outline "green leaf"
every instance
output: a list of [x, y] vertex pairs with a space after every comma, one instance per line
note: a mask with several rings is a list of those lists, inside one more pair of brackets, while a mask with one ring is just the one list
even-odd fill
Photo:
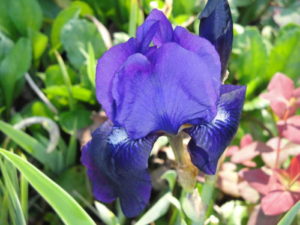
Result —
[[159, 218], [166, 214], [169, 208], [170, 204], [170, 197], [172, 197], [172, 193], [170, 192], [168, 192], [163, 196], [139, 219], [135, 225], [146, 225], [151, 223], [155, 221]]
[[92, 45], [95, 53], [95, 57], [98, 58], [103, 54], [106, 48], [102, 39], [95, 25], [85, 20], [79, 19], [72, 19], [65, 25], [62, 31], [61, 36], [62, 43], [64, 48], [67, 52], [67, 56], [71, 63], [75, 68], [80, 69], [86, 62], [86, 56], [84, 56], [88, 54], [88, 47], [89, 43]]
[[31, 43], [29, 39], [25, 38], [20, 38], [16, 44], [8, 53], [0, 65], [0, 87], [2, 88], [5, 101], [8, 109], [9, 108], [15, 96], [17, 82], [21, 79], [28, 70], [30, 66], [31, 60]]
[[41, 28], [42, 24], [42, 11], [38, 1], [34, 0], [12, 0], [14, 1], [9, 1], [8, 7], [10, 19], [11, 19], [15, 26], [21, 34], [25, 36], [28, 35], [28, 31], [32, 29], [33, 30], [37, 31]]
[[9, 16], [9, 10], [7, 10], [9, 7], [10, 1], [4, 0], [0, 0], [0, 31], [4, 33], [11, 38], [17, 36], [17, 31], [14, 25]]
[[139, 7], [138, 6], [138, 1], [136, 0], [130, 0], [130, 11], [129, 24], [129, 28], [128, 33], [130, 36], [134, 36], [136, 32], [138, 16]]
[[265, 70], [268, 58], [267, 50], [265, 44], [261, 35], [256, 27], [246, 27], [243, 33], [235, 36], [234, 43], [234, 47], [233, 45], [235, 56], [235, 64], [234, 70], [237, 71], [236, 75], [238, 79], [243, 81], [246, 83], [256, 77], [264, 77]]
[[290, 5], [290, 6], [286, 8], [282, 8], [278, 9], [278, 11], [274, 16], [274, 20], [279, 26], [283, 26], [287, 25], [291, 23], [295, 23], [299, 25], [300, 25], [300, 2], [293, 2], [295, 3]]
[[[84, 88], [78, 85], [76, 85], [71, 87], [72, 94], [73, 98], [80, 101], [89, 103], [93, 104], [95, 103], [94, 94], [91, 90]], [[50, 99], [53, 99], [57, 97], [63, 97], [67, 98], [68, 96], [68, 92], [66, 87], [61, 85], [54, 85], [56, 86], [51, 86], [48, 88], [44, 89], [44, 91]]]
[[[217, 176], [215, 175], [206, 175], [205, 178], [205, 182], [202, 187], [201, 194], [200, 193], [202, 204], [203, 210], [206, 216], [206, 217], [212, 213], [212, 207], [214, 203], [214, 194], [216, 186]], [[205, 220], [201, 221], [204, 222], [204, 221]]]
[[72, 84], [69, 73], [68, 72], [66, 65], [63, 59], [60, 54], [56, 51], [55, 50], [55, 55], [60, 68], [63, 76], [62, 75], [64, 82], [65, 86], [67, 90], [68, 96], [68, 100], [69, 106], [71, 110], [74, 110], [75, 104], [75, 103], [72, 92], [71, 87], [72, 89]]
[[71, 3], [71, 7], [76, 7], [80, 9], [80, 15], [83, 16], [90, 15], [94, 15], [93, 9], [85, 2], [83, 1], [74, 1]]
[[43, 12], [44, 19], [47, 20], [49, 19], [54, 20], [57, 15], [61, 9], [56, 3], [55, 1], [42, 0], [38, 0]]
[[227, 202], [220, 207], [220, 212], [222, 216], [223, 222], [224, 224], [229, 225], [239, 225], [244, 224], [247, 218], [248, 214], [246, 205], [242, 204], [244, 203], [240, 201], [231, 201]]
[[29, 135], [22, 131], [14, 129], [11, 125], [2, 121], [0, 121], [0, 131], [1, 131], [11, 139], [19, 145], [28, 153], [44, 165], [50, 167], [54, 172], [57, 167], [56, 163], [58, 163], [56, 158], [58, 153], [55, 151], [51, 153], [47, 153], [46, 151], [46, 147], [36, 140]]
[[233, 4], [237, 7], [242, 7], [247, 6], [253, 3], [255, 0], [232, 0]]
[[[47, 88], [51, 86], [64, 85], [65, 85], [65, 83], [61, 69], [59, 65], [57, 64], [53, 65], [51, 65], [47, 67], [44, 78], [43, 76], [42, 78], [45, 84]], [[71, 68], [67, 66], [67, 72], [69, 75], [71, 82], [72, 83], [76, 83], [76, 73]]]
[[296, 217], [300, 210], [300, 201], [298, 201], [284, 216], [279, 222], [278, 225], [290, 225], [294, 222], [293, 221]]
[[95, 205], [99, 215], [102, 221], [107, 225], [120, 225], [120, 223], [118, 219], [114, 213], [103, 204], [99, 202], [95, 202]]
[[3, 190], [8, 193], [8, 198], [9, 196], [11, 207], [13, 212], [11, 216], [14, 224], [19, 225], [26, 225], [25, 219], [18, 194], [17, 193], [18, 188], [18, 184], [14, 184], [13, 179], [17, 179], [17, 174], [15, 173], [13, 174], [8, 172], [12, 169], [14, 169], [10, 164], [2, 162], [2, 159], [0, 159], [0, 163], [1, 173], [2, 174], [6, 190]]
[[59, 118], [59, 122], [62, 128], [67, 132], [71, 134], [73, 133], [74, 129], [77, 130], [86, 127], [92, 123], [91, 118], [91, 112], [84, 109], [77, 109], [74, 111], [69, 111], [61, 113], [60, 114]]
[[42, 55], [45, 51], [48, 43], [48, 36], [40, 32], [36, 31], [31, 31], [30, 34], [33, 46], [32, 45], [33, 52], [33, 56], [34, 60], [38, 60]]
[[2, 61], [9, 52], [13, 46], [14, 45], [12, 41], [2, 33], [0, 31], [0, 62]]
[[178, 1], [173, 1], [173, 8], [172, 12], [174, 16], [177, 16], [183, 14], [188, 14], [190, 15], [197, 11], [197, 9], [196, 7], [198, 3], [198, 1], [194, 0], [176, 0]]
[[80, 9], [77, 7], [70, 7], [60, 12], [54, 21], [51, 32], [51, 40], [52, 48], [55, 49], [60, 45], [60, 37], [61, 31], [63, 27], [67, 22], [73, 18], [74, 18], [78, 17], [80, 13]]
[[268, 62], [268, 54], [266, 46], [261, 35], [256, 27], [247, 27], [240, 33], [235, 35], [233, 46], [233, 53], [231, 62], [230, 67], [231, 71], [235, 71], [235, 75], [238, 79], [240, 84], [248, 85], [247, 92], [247, 96], [251, 96], [255, 91], [259, 85], [261, 83], [267, 79], [266, 73], [266, 66]]
[[251, 101], [246, 101], [243, 108], [244, 111], [261, 110], [267, 107], [268, 105], [269, 107], [269, 101], [266, 100], [261, 97], [257, 97], [250, 100]]
[[[86, 172], [85, 167], [81, 166], [82, 165], [78, 165], [70, 168], [66, 170], [60, 175], [56, 181], [57, 181], [57, 183], [69, 193], [74, 194], [72, 193], [77, 193], [81, 195], [82, 196], [84, 196], [85, 200], [89, 202], [91, 200], [91, 196], [89, 190], [86, 188], [88, 187], [87, 183], [88, 181], [86, 177]], [[73, 178], [77, 177], [76, 178], [76, 179]]]
[[255, 21], [266, 11], [269, 6], [269, 3], [272, 1], [270, 0], [256, 0], [247, 7], [244, 8], [244, 11], [241, 11], [240, 16], [241, 14], [240, 23], [244, 25], [249, 24], [251, 24], [251, 22]]
[[89, 80], [93, 87], [95, 87], [95, 82], [96, 68], [97, 62], [93, 48], [90, 42], [88, 45], [88, 49], [87, 62], [87, 72]]
[[186, 193], [182, 194], [185, 196], [182, 199], [182, 206], [183, 210], [188, 217], [189, 218], [195, 223], [200, 224], [203, 222], [203, 219], [205, 211], [203, 209], [204, 206], [203, 206], [201, 198], [197, 187], [191, 192]]
[[162, 179], [166, 179], [169, 185], [171, 192], [174, 188], [176, 183], [176, 180], [177, 174], [175, 170], [169, 170], [165, 172], [161, 177]]
[[286, 74], [296, 80], [299, 79], [300, 63], [300, 26], [294, 25], [288, 25], [281, 29], [279, 36], [276, 39], [275, 44], [271, 52], [270, 57], [267, 73], [268, 78], [270, 78], [277, 72], [281, 72]]
[[66, 225], [95, 225], [95, 223], [83, 209], [70, 195], [54, 182], [39, 170], [31, 164], [24, 159], [14, 154], [3, 149], [0, 149], [0, 154], [13, 164], [36, 190], [53, 208], [57, 213]]

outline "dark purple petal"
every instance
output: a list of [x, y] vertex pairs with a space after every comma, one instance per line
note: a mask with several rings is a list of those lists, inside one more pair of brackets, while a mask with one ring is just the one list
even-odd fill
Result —
[[134, 39], [131, 39], [125, 43], [120, 44], [113, 47], [106, 52], [98, 61], [96, 72], [96, 95], [99, 102], [102, 106], [110, 119], [113, 120], [114, 111], [112, 101], [111, 88], [111, 84], [114, 76], [116, 72], [122, 65], [128, 57], [136, 52], [136, 43]]
[[200, 24], [200, 36], [205, 38], [211, 42], [215, 47], [219, 54], [221, 61], [222, 65], [222, 69], [221, 73], [223, 78], [226, 71], [228, 60], [231, 52], [233, 39], [233, 25], [232, 18], [229, 6], [227, 0], [209, 0], [206, 5], [200, 16], [201, 23]]
[[187, 130], [187, 134], [188, 132], [192, 138], [188, 146], [192, 161], [194, 165], [204, 172], [208, 174], [215, 174], [217, 166], [218, 160], [224, 151], [227, 146], [229, 145], [237, 130], [242, 109], [244, 101], [246, 88], [245, 86], [223, 85], [221, 88], [221, 96], [218, 105], [218, 111], [216, 117], [209, 123], [204, 124], [196, 126]]
[[138, 28], [137, 33], [137, 39], [138, 43], [142, 43], [142, 49], [146, 50], [145, 49], [145, 46], [149, 45], [151, 41], [158, 47], [162, 45], [164, 43], [172, 41], [173, 35], [173, 31], [171, 23], [168, 20], [164, 14], [160, 11], [156, 9], [153, 9], [143, 24]]
[[206, 56], [201, 56], [185, 49], [174, 43], [167, 43], [155, 51], [148, 60], [145, 56], [138, 54], [132, 55], [127, 61], [119, 72], [114, 81], [113, 90], [113, 95], [116, 102], [117, 113], [116, 118], [117, 123], [126, 129], [130, 137], [135, 139], [145, 136], [154, 131], [162, 130], [176, 135], [180, 126], [186, 123], [197, 124], [201, 121], [210, 121], [215, 115], [220, 86], [220, 66], [217, 61], [215, 64], [207, 64]]
[[107, 122], [101, 126], [93, 133], [91, 141], [83, 148], [81, 162], [86, 166], [88, 175], [91, 181], [95, 198], [103, 202], [109, 203], [113, 201], [117, 198], [120, 198], [121, 206], [124, 213], [127, 217], [134, 217], [141, 213], [149, 201], [151, 190], [151, 182], [150, 177], [147, 171], [148, 163], [148, 157], [153, 145], [157, 138], [157, 136], [152, 135], [142, 139], [136, 140], [131, 140], [123, 128], [113, 127], [110, 122]]

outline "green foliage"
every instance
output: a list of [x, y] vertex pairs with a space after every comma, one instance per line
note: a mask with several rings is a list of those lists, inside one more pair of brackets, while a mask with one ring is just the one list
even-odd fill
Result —
[[79, 19], [73, 19], [66, 23], [61, 32], [61, 38], [63, 46], [67, 53], [68, 58], [73, 66], [78, 69], [82, 67], [86, 60], [85, 56], [88, 52], [88, 46], [90, 42], [95, 52], [96, 59], [100, 57], [106, 49], [103, 41], [99, 33], [96, 28], [92, 23], [85, 20]]
[[[1, 61], [0, 66], [0, 83], [4, 97], [7, 108], [10, 108], [18, 90], [16, 91], [18, 85], [22, 80], [25, 73], [29, 69], [31, 62], [31, 45], [30, 41], [26, 38], [20, 38], [14, 46], [10, 50], [5, 56], [5, 58]], [[7, 46], [2, 48], [9, 48], [7, 42], [5, 43], [1, 42]], [[19, 53], [22, 52], [22, 54]]]
[[[154, 7], [165, 11], [173, 26], [180, 25], [186, 27], [197, 35], [200, 21], [196, 19], [207, 1], [201, 0], [87, 0], [76, 1], [68, 0], [0, 0], [0, 146], [16, 153], [0, 150], [1, 157], [0, 162], [0, 200], [1, 204], [0, 225], [20, 225], [36, 221], [52, 224], [61, 224], [61, 219], [66, 224], [96, 224], [121, 225], [133, 223], [139, 225], [152, 223], [176, 225], [213, 224], [226, 224], [233, 225], [246, 224], [249, 219], [248, 212], [254, 212], [252, 203], [234, 200], [215, 187], [219, 184], [218, 177], [207, 178], [207, 183], [197, 182], [197, 189], [189, 193], [181, 190], [176, 181], [177, 173], [168, 152], [165, 161], [153, 153], [150, 163], [150, 172], [156, 172], [157, 162], [163, 171], [168, 171], [161, 176], [154, 175], [154, 184], [158, 180], [163, 184], [153, 191], [150, 205], [140, 217], [128, 221], [121, 212], [119, 203], [107, 205], [92, 201], [91, 189], [83, 167], [80, 162], [80, 146], [87, 141], [89, 132], [101, 123], [104, 117], [96, 114], [100, 108], [95, 95], [95, 76], [97, 61], [111, 44], [115, 45], [126, 41], [135, 34], [137, 28]], [[229, 0], [234, 22], [234, 37], [233, 50], [229, 64], [229, 76], [228, 83], [247, 85], [247, 97], [239, 131], [233, 143], [238, 144], [245, 134], [252, 133], [255, 139], [264, 141], [277, 134], [276, 122], [278, 118], [268, 109], [269, 102], [259, 97], [265, 90], [272, 76], [278, 72], [285, 73], [298, 84], [300, 83], [300, 28], [299, 24], [300, 6], [298, 0]], [[49, 135], [40, 124], [28, 125], [22, 130], [14, 128], [14, 124], [35, 116], [50, 118], [59, 128], [58, 143], [50, 154], [46, 151], [49, 141]], [[284, 216], [279, 224], [290, 224], [295, 221], [299, 206], [299, 202]], [[87, 208], [89, 213], [95, 213], [94, 222], [71, 196], [71, 195]], [[157, 143], [157, 149], [168, 148], [168, 140]], [[46, 201], [54, 208], [55, 212], [46, 207], [39, 207]], [[264, 164], [261, 160], [255, 159], [258, 168]], [[30, 191], [29, 184], [36, 189], [38, 193]], [[26, 78], [26, 74], [31, 76], [32, 82]], [[289, 160], [286, 160], [285, 167], [289, 165]], [[44, 200], [36, 196], [41, 195]]]
[[293, 224], [293, 222], [300, 210], [300, 202], [298, 202], [298, 203], [294, 205], [292, 209], [290, 209], [290, 211], [279, 221], [278, 225], [289, 225]]
[[300, 26], [294, 25], [287, 25], [281, 30], [276, 40], [273, 48], [270, 55], [270, 60], [267, 75], [270, 79], [272, 75], [277, 72], [281, 72], [286, 74], [290, 76], [291, 78], [295, 79], [299, 79], [300, 61], [300, 52], [298, 51], [300, 48]]
[[18, 156], [14, 154], [3, 149], [0, 149], [0, 154], [6, 159], [12, 163], [24, 176], [28, 181], [46, 201], [50, 204], [60, 217], [66, 225], [80, 225], [84, 224], [89, 225], [96, 225], [93, 221], [88, 215], [72, 197], [65, 191], [35, 167], [25, 160]]
[[259, 31], [256, 27], [246, 27], [244, 30], [241, 26], [242, 32], [235, 35], [234, 42], [233, 50], [232, 61], [230, 68], [232, 71], [236, 71], [235, 76], [242, 84], [248, 84], [247, 92], [247, 96], [251, 96], [257, 87], [259, 83], [260, 83], [266, 80], [266, 66], [268, 63], [268, 54], [267, 50], [266, 45]]

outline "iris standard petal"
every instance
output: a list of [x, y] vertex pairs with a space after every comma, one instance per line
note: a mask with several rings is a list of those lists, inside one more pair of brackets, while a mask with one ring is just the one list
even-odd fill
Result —
[[95, 131], [92, 136], [92, 140], [83, 148], [81, 162], [86, 166], [88, 175], [91, 181], [95, 197], [99, 200], [107, 203], [111, 202], [117, 198], [120, 198], [121, 207], [124, 213], [127, 217], [133, 217], [138, 215], [145, 207], [149, 200], [151, 192], [151, 182], [150, 177], [147, 171], [148, 163], [148, 157], [153, 145], [157, 138], [158, 137], [153, 135], [143, 139], [135, 140], [131, 140], [128, 136], [124, 129], [112, 126], [110, 122], [106, 122]]
[[210, 123], [202, 124], [186, 130], [187, 134], [188, 132], [192, 138], [188, 145], [188, 149], [191, 155], [191, 159], [194, 165], [204, 172], [208, 174], [215, 174], [217, 166], [218, 160], [226, 148], [229, 144], [236, 132], [238, 127], [240, 116], [242, 109], [244, 101], [246, 88], [245, 86], [223, 85], [221, 88], [221, 96], [218, 105], [218, 111], [216, 116]]
[[96, 72], [96, 93], [97, 99], [102, 106], [105, 110], [108, 117], [113, 121], [114, 110], [113, 108], [111, 90], [111, 84], [114, 76], [116, 72], [122, 65], [128, 57], [136, 52], [136, 42], [133, 38], [124, 43], [120, 44], [113, 47], [106, 52], [98, 61]]
[[[172, 41], [173, 37], [173, 31], [171, 23], [168, 20], [164, 14], [160, 11], [156, 9], [153, 9], [145, 21], [137, 30], [137, 41], [140, 43], [145, 43], [146, 39], [149, 45], [152, 40], [153, 44], [159, 47], [164, 43]], [[149, 37], [151, 37], [151, 39], [149, 42]]]
[[219, 54], [221, 60], [222, 66], [222, 71], [221, 73], [223, 78], [226, 71], [228, 60], [231, 52], [233, 40], [233, 23], [229, 5], [227, 0], [209, 0], [206, 5], [200, 16], [201, 23], [200, 24], [200, 36], [205, 38], [211, 42], [215, 47]]
[[126, 129], [130, 137], [135, 139], [143, 137], [154, 131], [165, 131], [172, 134], [176, 134], [180, 126], [186, 123], [197, 124], [201, 121], [211, 121], [214, 117], [216, 113], [216, 107], [219, 94], [220, 84], [219, 76], [220, 72], [220, 64], [213, 65], [207, 64], [207, 60], [195, 53], [185, 49], [173, 42], [164, 44], [153, 53], [149, 59], [140, 54], [135, 54], [130, 57], [119, 72], [114, 80], [113, 91], [117, 109], [116, 122]]
[[[220, 64], [220, 60], [219, 56], [214, 47], [209, 41], [204, 38], [203, 38], [191, 33], [183, 27], [177, 26], [174, 31], [174, 41], [184, 48], [197, 54], [204, 60], [206, 60], [207, 65], [212, 65], [212, 69], [218, 69]], [[206, 79], [214, 79], [214, 80], [218, 86], [219, 85], [219, 81], [221, 78], [221, 74], [218, 75], [220, 76], [213, 77], [209, 77]], [[213, 73], [217, 75], [217, 71]]]

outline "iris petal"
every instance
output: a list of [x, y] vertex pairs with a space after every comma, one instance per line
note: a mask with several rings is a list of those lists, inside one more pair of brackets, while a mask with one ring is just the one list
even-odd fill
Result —
[[225, 149], [229, 144], [236, 132], [238, 127], [240, 115], [242, 110], [246, 88], [245, 86], [223, 85], [221, 89], [221, 95], [218, 106], [218, 111], [216, 116], [210, 123], [202, 124], [186, 130], [192, 138], [188, 146], [189, 151], [191, 155], [192, 162], [196, 166], [201, 170], [208, 174], [215, 174], [219, 157], [221, 156]]
[[[148, 39], [149, 35], [153, 41], [154, 45], [158, 46], [159, 47], [164, 43], [172, 41], [173, 35], [173, 31], [171, 23], [168, 20], [164, 14], [160, 11], [156, 9], [153, 9], [143, 24], [138, 28], [137, 33], [137, 39], [139, 43], [143, 40]], [[159, 25], [157, 26], [152, 26], [157, 23]], [[151, 42], [150, 40], [149, 43]]]
[[110, 122], [106, 122], [95, 131], [92, 136], [92, 140], [83, 148], [81, 161], [87, 168], [88, 175], [92, 183], [94, 196], [99, 200], [103, 202], [110, 203], [118, 197], [120, 200], [121, 206], [124, 213], [127, 217], [133, 217], [138, 215], [145, 207], [149, 201], [151, 190], [151, 184], [150, 177], [147, 171], [148, 163], [148, 157], [153, 145], [157, 138], [157, 136], [152, 135], [142, 139], [136, 140], [131, 140], [123, 128], [113, 127]]
[[219, 94], [220, 80], [219, 82], [220, 65], [216, 63], [215, 65], [208, 65], [206, 60], [193, 52], [188, 51], [175, 43], [166, 43], [152, 54], [149, 59], [140, 54], [131, 55], [114, 80], [113, 91], [117, 109], [116, 122], [126, 129], [130, 137], [135, 138], [141, 138], [154, 131], [162, 130], [172, 134], [176, 134], [180, 126], [186, 123], [197, 124], [201, 121], [209, 121], [215, 116], [216, 110], [216, 105]]
[[228, 4], [227, 0], [209, 0], [206, 5], [200, 16], [201, 21], [200, 26], [200, 36], [205, 38], [211, 42], [215, 47], [219, 54], [221, 61], [222, 65], [222, 69], [221, 73], [223, 78], [226, 71], [228, 60], [231, 52], [233, 40], [233, 23], [229, 5]]
[[[174, 41], [180, 45], [182, 47], [199, 55], [202, 59], [202, 60], [206, 60], [207, 64], [212, 66], [212, 69], [216, 69], [217, 70], [219, 68], [220, 60], [219, 56], [215, 49], [209, 41], [204, 38], [203, 38], [191, 33], [183, 27], [177, 26], [174, 31]], [[220, 73], [218, 76], [212, 77], [207, 77], [207, 79], [211, 79], [215, 80], [217, 86], [219, 83], [220, 78]], [[217, 72], [213, 74], [217, 74]]]
[[130, 39], [128, 42], [117, 45], [108, 50], [98, 61], [96, 72], [96, 95], [99, 102], [105, 110], [108, 117], [113, 121], [114, 119], [114, 113], [112, 97], [111, 92], [111, 87], [112, 81], [116, 72], [122, 65], [128, 57], [136, 52], [136, 42], [134, 39]]

